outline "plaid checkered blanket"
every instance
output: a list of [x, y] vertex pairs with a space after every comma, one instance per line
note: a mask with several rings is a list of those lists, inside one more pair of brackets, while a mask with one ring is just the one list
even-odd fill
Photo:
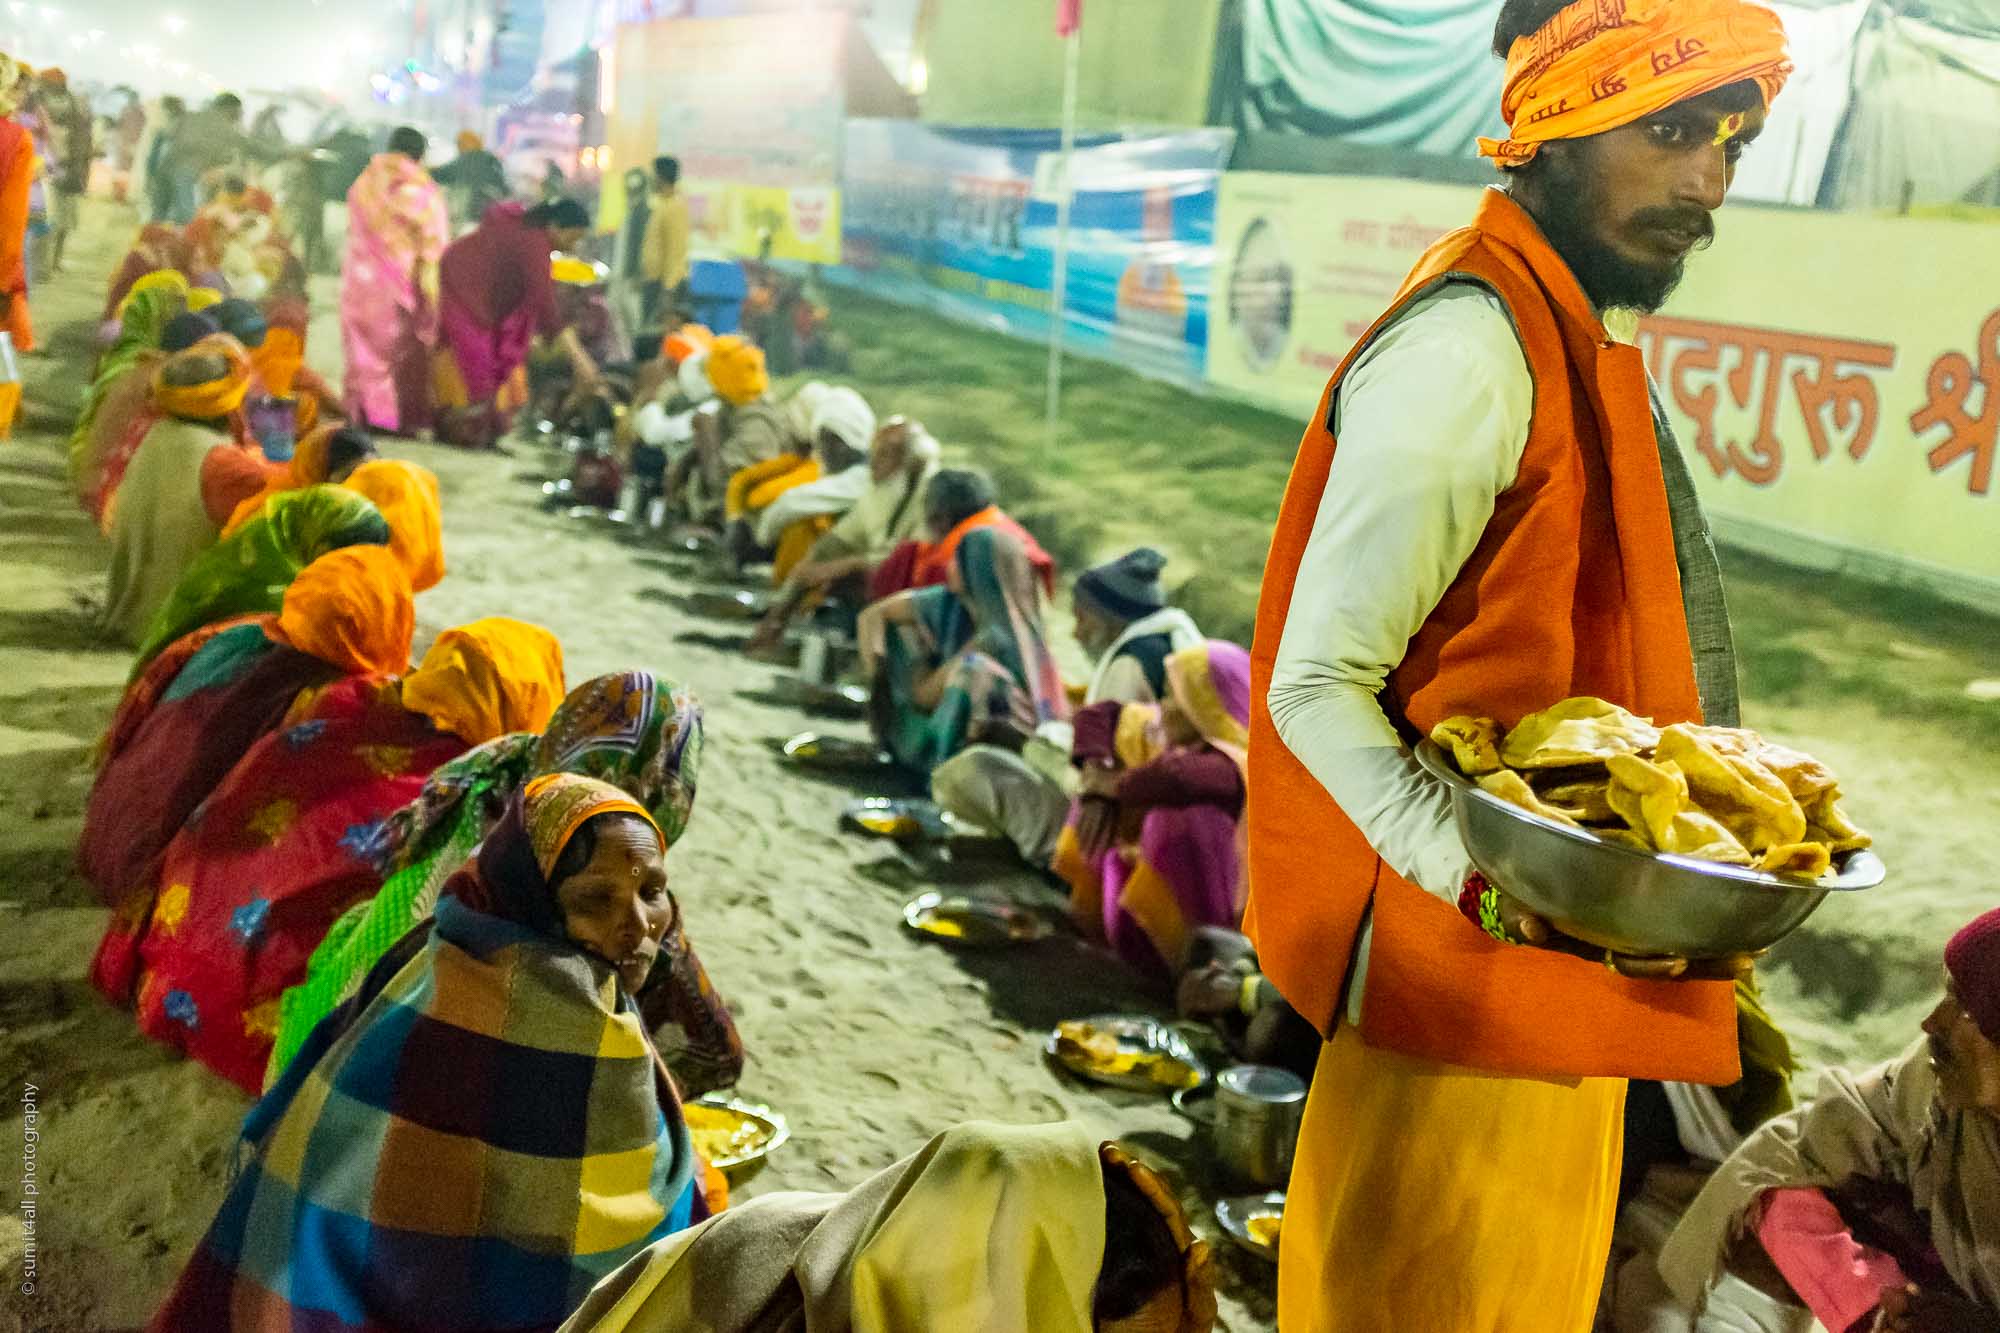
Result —
[[695, 1159], [684, 1122], [661, 1065], [609, 968], [576, 950], [448, 898], [440, 903], [433, 937], [315, 1061], [310, 1046], [245, 1121], [245, 1163], [214, 1223], [152, 1327], [158, 1330], [257, 1330], [261, 1333], [512, 1333], [558, 1326], [600, 1278], [653, 1241], [689, 1225]]

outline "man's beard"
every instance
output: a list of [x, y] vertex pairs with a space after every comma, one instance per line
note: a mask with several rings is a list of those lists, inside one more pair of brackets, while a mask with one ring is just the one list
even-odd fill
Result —
[[[1591, 176], [1551, 161], [1536, 196], [1537, 207], [1532, 214], [1550, 243], [1563, 258], [1596, 310], [1629, 309], [1650, 314], [1663, 306], [1683, 278], [1687, 256], [1663, 264], [1647, 264], [1627, 258], [1597, 236], [1591, 226], [1603, 213], [1595, 199]], [[1705, 249], [1713, 240], [1713, 224], [1704, 210], [1648, 209], [1634, 215], [1626, 224], [1631, 227], [1680, 227], [1703, 234], [1694, 249]]]

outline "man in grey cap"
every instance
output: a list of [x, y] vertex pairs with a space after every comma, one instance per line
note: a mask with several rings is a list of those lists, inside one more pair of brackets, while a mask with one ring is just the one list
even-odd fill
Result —
[[[1150, 703], [1164, 697], [1164, 660], [1177, 650], [1204, 644], [1205, 638], [1189, 616], [1168, 604], [1160, 581], [1167, 558], [1148, 546], [1086, 570], [1075, 582], [1073, 600], [1075, 638], [1096, 663], [1082, 693], [1082, 702]], [[1027, 862], [1045, 868], [1050, 864], [1073, 797], [1068, 723], [1048, 724], [1017, 752], [994, 745], [972, 745], [936, 769], [931, 777], [934, 801], [958, 818], [1007, 837]]]

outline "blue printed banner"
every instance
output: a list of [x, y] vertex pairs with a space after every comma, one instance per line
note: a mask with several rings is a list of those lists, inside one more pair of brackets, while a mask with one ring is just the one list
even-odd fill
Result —
[[[842, 185], [844, 265], [829, 276], [893, 300], [928, 306], [949, 316], [1030, 339], [1047, 337], [1058, 221], [1059, 143], [1051, 131], [942, 130], [910, 121], [850, 120], [846, 127]], [[1079, 353], [1112, 359], [1156, 378], [1197, 385], [1204, 380], [1215, 208], [1221, 174], [1234, 145], [1230, 130], [1198, 130], [1164, 135], [1085, 138], [1075, 149], [1065, 309], [1068, 341]]]

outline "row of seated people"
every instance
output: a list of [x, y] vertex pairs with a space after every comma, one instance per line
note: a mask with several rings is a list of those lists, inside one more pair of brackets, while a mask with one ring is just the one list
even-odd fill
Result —
[[775, 654], [787, 629], [802, 618], [856, 633], [876, 737], [901, 765], [928, 778], [937, 804], [968, 825], [1007, 838], [1027, 863], [1064, 883], [1078, 928], [1144, 973], [1178, 986], [1188, 1015], [1219, 1018], [1250, 1054], [1311, 1069], [1310, 1032], [1260, 978], [1239, 927], [1243, 896], [1242, 826], [1250, 664], [1242, 646], [1208, 638], [1164, 591], [1165, 556], [1143, 547], [1085, 571], [1071, 586], [1075, 638], [1090, 660], [1082, 682], [1062, 679], [1048, 631], [1058, 584], [1057, 562], [999, 503], [991, 482], [977, 471], [943, 465], [940, 445], [920, 423], [896, 415], [882, 421], [857, 389], [811, 381], [779, 400], [753, 344], [689, 326], [667, 337], [626, 426], [634, 468], [675, 518], [716, 531], [738, 568], [768, 561], [775, 592], [747, 651]]
[[[425, 468], [377, 457], [369, 435], [327, 420], [279, 467], [236, 429], [253, 377], [242, 338], [187, 326], [218, 311], [246, 334], [249, 311], [227, 302], [191, 313], [179, 273], [160, 269], [131, 284], [104, 360], [134, 357], [148, 384], [126, 457], [91, 462], [113, 549], [112, 602], [136, 660], [97, 756], [78, 864], [111, 916], [90, 968], [92, 984], [143, 1029], [255, 1096], [224, 1205], [151, 1326], [160, 1330], [288, 1327], [454, 1329], [695, 1327], [664, 1297], [691, 1272], [677, 1254], [749, 1253], [776, 1266], [702, 1288], [703, 1327], [757, 1327], [782, 1306], [901, 1283], [947, 1327], [965, 1310], [1018, 1309], [1017, 1327], [1206, 1330], [1214, 1314], [1205, 1255], [1162, 1182], [1076, 1128], [964, 1127], [849, 1196], [747, 1205], [718, 1231], [728, 1185], [694, 1150], [684, 1100], [735, 1084], [746, 1058], [728, 1010], [696, 955], [664, 858], [692, 815], [702, 752], [703, 710], [691, 691], [648, 671], [619, 672], [567, 689], [561, 644], [544, 628], [493, 616], [438, 633], [415, 666], [416, 594], [445, 578], [439, 483]], [[910, 1242], [975, 1200], [1016, 1213], [1010, 1237], [966, 1228], [957, 1285], [937, 1283], [908, 1262]], [[605, 1278], [619, 1286], [616, 1308], [578, 1310]], [[104, 396], [92, 396], [83, 437], [104, 423]], [[908, 1198], [890, 1215], [870, 1203], [892, 1191]]]

